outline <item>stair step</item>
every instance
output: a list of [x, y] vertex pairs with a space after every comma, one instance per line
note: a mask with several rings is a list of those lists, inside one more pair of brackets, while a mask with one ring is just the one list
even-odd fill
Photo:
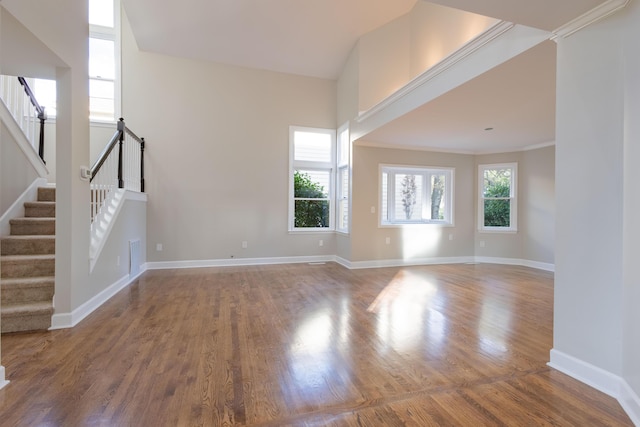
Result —
[[55, 235], [55, 218], [17, 218], [10, 220], [11, 232], [12, 235]]
[[38, 193], [37, 200], [40, 201], [50, 201], [55, 202], [56, 198], [56, 188], [54, 187], [39, 187], [38, 189]]
[[53, 201], [39, 201], [35, 202], [24, 202], [25, 212], [25, 217], [55, 218], [55, 207], [56, 203]]
[[41, 330], [46, 330], [50, 328], [51, 324], [51, 317], [54, 311], [52, 302], [38, 302], [26, 304], [11, 304], [2, 307], [1, 318], [1, 333]]
[[0, 286], [1, 303], [4, 311], [5, 306], [21, 303], [36, 302], [51, 302], [55, 291], [55, 277], [8, 278], [2, 279]]
[[9, 278], [37, 277], [48, 276], [55, 276], [55, 255], [49, 254], [45, 255], [20, 255], [0, 256], [0, 276], [2, 279]]
[[0, 238], [0, 253], [5, 255], [55, 254], [55, 236], [44, 235], [18, 235], [16, 236], [8, 236]]

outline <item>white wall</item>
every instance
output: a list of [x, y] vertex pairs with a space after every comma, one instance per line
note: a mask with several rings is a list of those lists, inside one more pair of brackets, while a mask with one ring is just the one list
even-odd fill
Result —
[[359, 111], [366, 111], [405, 85], [411, 80], [442, 60], [499, 21], [498, 20], [422, 1], [418, 1], [411, 11], [387, 24], [364, 35], [358, 40], [359, 64]]
[[[486, 155], [475, 155], [392, 149], [367, 146], [357, 142], [354, 148], [353, 204], [351, 242], [352, 253], [350, 260], [357, 262], [400, 260], [407, 262], [423, 259], [452, 258], [473, 258], [503, 260], [516, 263], [523, 261], [530, 265], [553, 268], [554, 256], [554, 210], [555, 206], [554, 183], [554, 146], [527, 151]], [[455, 167], [455, 211], [454, 226], [448, 227], [435, 226], [402, 228], [400, 227], [379, 227], [379, 164]], [[481, 233], [477, 231], [477, 217], [478, 195], [477, 172], [479, 164], [518, 162], [518, 233]], [[392, 244], [385, 244], [388, 236]], [[377, 213], [370, 213], [373, 206]], [[481, 248], [480, 241], [485, 243]]]
[[[622, 11], [567, 38], [558, 41], [556, 180], [556, 270], [553, 362], [567, 355], [586, 365], [600, 377], [604, 373], [625, 380], [638, 397], [640, 391], [640, 314], [638, 310], [640, 279], [638, 264], [640, 232], [636, 221], [640, 216], [637, 187], [640, 178], [637, 165], [639, 160], [640, 106], [638, 99], [640, 92], [639, 55], [636, 42], [640, 37], [640, 3], [632, 2]], [[635, 400], [636, 421], [640, 420], [640, 404]]]
[[[623, 216], [623, 296], [625, 303], [623, 310], [623, 376], [638, 398], [640, 394], [640, 317], [638, 306], [640, 299], [640, 223], [640, 192], [637, 187], [640, 182], [640, 169], [637, 165], [640, 161], [640, 122], [637, 118], [640, 114], [640, 56], [635, 43], [640, 35], [638, 24], [640, 20], [640, 5], [634, 1], [622, 17], [625, 30], [624, 43], [625, 55], [625, 70], [623, 79], [625, 96], [624, 130], [625, 134], [623, 150], [624, 165]], [[640, 424], [640, 402], [636, 401], [635, 411], [635, 421]]]
[[555, 238], [555, 145], [544, 148], [522, 152], [522, 162], [519, 168], [519, 188], [522, 223], [520, 229], [523, 235], [522, 258], [540, 263], [549, 264], [555, 264], [555, 252], [554, 248]]
[[[145, 173], [148, 197], [148, 258], [150, 262], [324, 255], [336, 253], [334, 234], [290, 234], [287, 230], [289, 135], [289, 125], [336, 128], [336, 82], [332, 81], [175, 58], [138, 51], [128, 26], [127, 20], [123, 18], [123, 115], [132, 129], [147, 141]], [[163, 252], [155, 251], [158, 243], [163, 244]], [[241, 241], [247, 241], [249, 247], [241, 249]]]
[[0, 187], [0, 217], [11, 207], [14, 202], [34, 181], [39, 175], [11, 135], [3, 122], [0, 128], [0, 181], [2, 185]]
[[136, 200], [126, 199], [110, 232], [109, 237], [102, 250], [90, 275], [89, 285], [95, 295], [111, 285], [128, 277], [129, 273], [129, 241], [141, 240], [141, 263], [138, 268], [146, 262], [146, 202]]

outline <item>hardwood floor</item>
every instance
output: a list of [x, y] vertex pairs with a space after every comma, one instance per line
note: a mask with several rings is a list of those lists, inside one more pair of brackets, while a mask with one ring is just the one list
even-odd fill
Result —
[[324, 265], [288, 265], [149, 271], [73, 329], [31, 334], [2, 335], [2, 362], [12, 383], [0, 391], [0, 426], [329, 426], [499, 426], [503, 425], [616, 426], [633, 425], [615, 400], [546, 366], [552, 344], [553, 274], [523, 267], [488, 265], [454, 265], [352, 270], [331, 263]]

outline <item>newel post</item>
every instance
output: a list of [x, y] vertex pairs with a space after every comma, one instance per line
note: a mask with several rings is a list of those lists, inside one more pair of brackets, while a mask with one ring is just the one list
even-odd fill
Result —
[[123, 171], [123, 146], [125, 130], [125, 123], [123, 118], [120, 118], [117, 124], [117, 129], [120, 133], [119, 140], [118, 168], [118, 188], [124, 188]]
[[145, 140], [142, 136], [140, 146], [141, 150], [140, 163], [141, 183], [141, 192], [145, 192], [145, 188], [144, 169], [144, 158]]

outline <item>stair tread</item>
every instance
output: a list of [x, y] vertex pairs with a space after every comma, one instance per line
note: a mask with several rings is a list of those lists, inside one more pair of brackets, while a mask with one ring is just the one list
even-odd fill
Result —
[[47, 314], [52, 313], [54, 309], [51, 301], [43, 301], [41, 302], [20, 303], [3, 305], [2, 310], [2, 317], [20, 316], [26, 314]]
[[7, 236], [2, 236], [1, 239], [4, 240], [38, 240], [42, 239], [51, 240], [55, 240], [55, 235], [9, 235]]
[[10, 223], [31, 222], [51, 222], [55, 221], [55, 217], [22, 217], [18, 218], [10, 219]]
[[32, 255], [4, 255], [0, 256], [3, 261], [15, 261], [31, 259], [36, 260], [46, 260], [55, 259], [55, 254], [36, 254]]
[[33, 277], [5, 278], [0, 281], [1, 286], [22, 286], [26, 287], [33, 286], [40, 286], [46, 284], [53, 283], [55, 280], [55, 276], [35, 276]]

